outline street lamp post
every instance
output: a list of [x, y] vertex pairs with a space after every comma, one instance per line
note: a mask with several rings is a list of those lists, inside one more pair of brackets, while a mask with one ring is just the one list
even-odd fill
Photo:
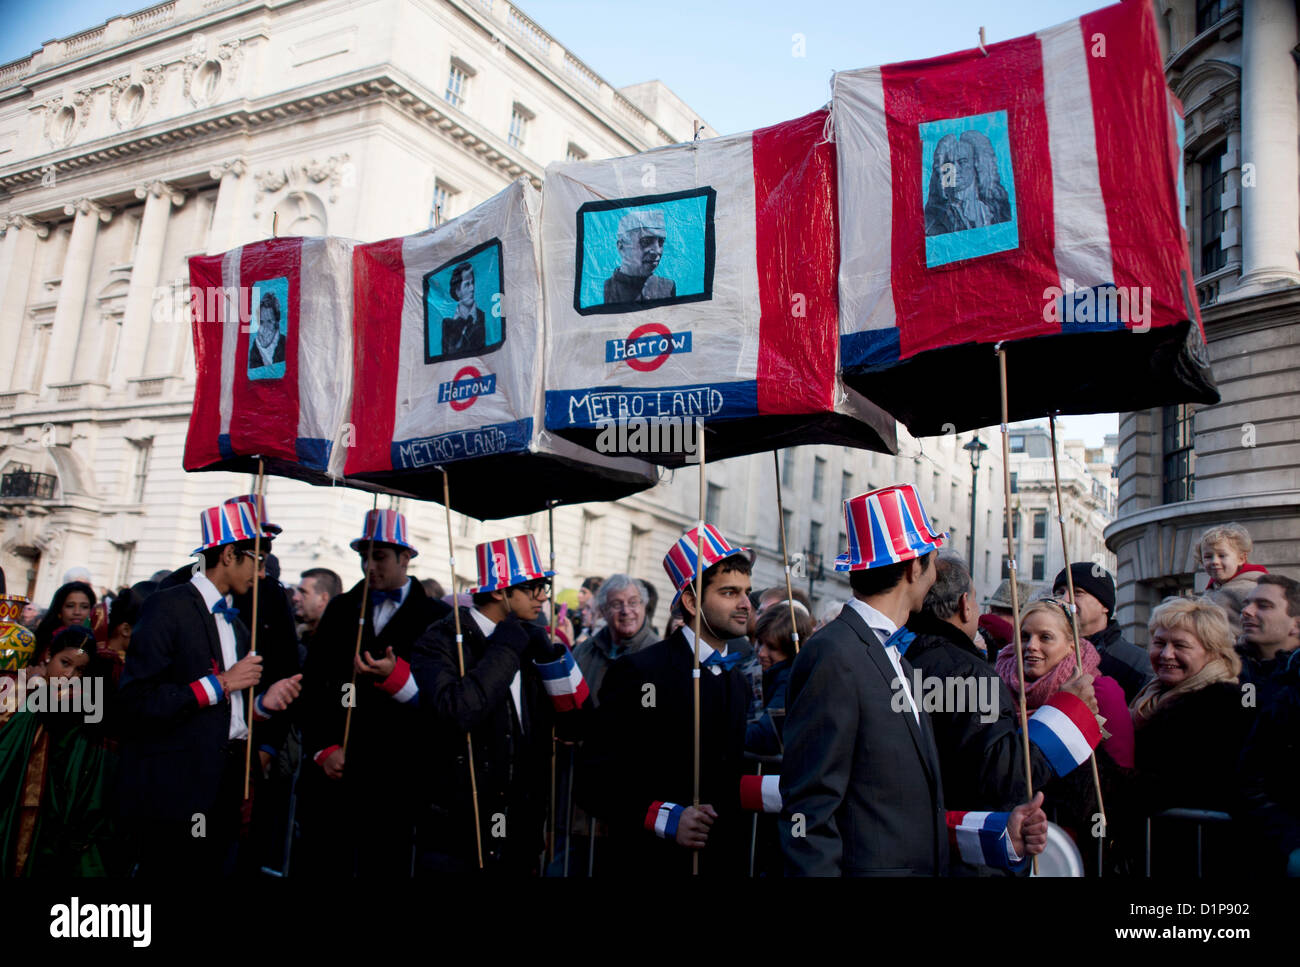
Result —
[[972, 481], [970, 507], [970, 528], [968, 536], [968, 554], [970, 570], [973, 578], [975, 571], [975, 542], [978, 470], [980, 466], [981, 454], [990, 448], [976, 435], [962, 448], [968, 451], [972, 473]]

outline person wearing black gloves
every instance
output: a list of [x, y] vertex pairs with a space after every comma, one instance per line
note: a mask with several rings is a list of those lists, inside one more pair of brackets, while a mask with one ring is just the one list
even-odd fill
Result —
[[492, 872], [517, 875], [537, 874], [549, 797], [552, 725], [576, 739], [576, 733], [556, 719], [576, 719], [588, 693], [572, 657], [561, 643], [553, 645], [545, 629], [535, 624], [546, 598], [551, 571], [542, 571], [536, 545], [530, 534], [486, 543], [477, 546], [478, 586], [471, 590], [473, 607], [460, 609], [464, 675], [456, 642], [455, 614], [431, 626], [413, 648], [412, 672], [418, 686], [422, 741], [428, 750], [426, 806], [417, 825], [417, 870], [424, 874], [465, 872], [479, 867], [466, 733], [471, 736], [483, 867]]

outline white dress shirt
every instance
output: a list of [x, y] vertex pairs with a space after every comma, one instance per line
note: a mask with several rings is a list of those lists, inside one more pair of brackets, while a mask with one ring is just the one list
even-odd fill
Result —
[[[222, 655], [223, 672], [231, 669], [238, 660], [235, 635], [231, 623], [223, 617], [214, 614]], [[233, 741], [248, 738], [248, 730], [244, 715], [244, 695], [242, 691], [235, 691], [226, 694], [230, 701], [231, 714], [228, 738]], [[205, 606], [210, 613], [217, 602], [223, 600], [229, 605], [229, 599], [221, 594], [204, 572], [200, 571], [192, 577], [192, 583], [199, 591], [203, 599]]]
[[[883, 644], [886, 639], [897, 631], [898, 627], [890, 618], [854, 596], [847, 602], [877, 635]], [[901, 666], [900, 656], [896, 646], [890, 645], [885, 650], [919, 727], [919, 711], [914, 701], [908, 682]]]
[[[708, 642], [702, 639], [700, 643], [700, 661], [701, 669], [715, 650]], [[695, 636], [691, 627], [683, 625], [681, 629], [693, 656], [695, 649]], [[717, 665], [708, 666], [708, 670], [715, 676], [721, 674], [722, 668]], [[728, 647], [725, 642], [723, 648], [718, 652], [721, 657], [727, 657]]]
[[[374, 605], [372, 613], [372, 627], [376, 636], [380, 634], [386, 625], [407, 598], [413, 578], [409, 578], [400, 590], [400, 600], [396, 602], [386, 599]], [[384, 656], [371, 653], [372, 657], [378, 660]]]
[[[509, 686], [510, 694], [513, 701], [516, 714], [521, 730], [523, 728], [521, 708], [521, 670], [517, 670]], [[471, 608], [470, 612], [484, 637], [490, 637], [497, 624], [489, 619], [476, 608]]]

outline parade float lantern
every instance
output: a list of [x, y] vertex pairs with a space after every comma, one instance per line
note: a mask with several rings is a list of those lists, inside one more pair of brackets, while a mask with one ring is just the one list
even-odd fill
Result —
[[28, 602], [25, 597], [17, 595], [0, 595], [0, 672], [16, 672], [29, 665], [35, 646], [35, 635], [20, 623], [21, 612]]

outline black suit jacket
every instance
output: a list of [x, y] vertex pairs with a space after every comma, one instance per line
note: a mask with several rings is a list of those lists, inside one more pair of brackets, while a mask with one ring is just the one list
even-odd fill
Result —
[[[225, 762], [231, 711], [228, 700], [200, 708], [190, 683], [225, 669], [216, 624], [217, 619], [207, 608], [198, 589], [188, 582], [155, 593], [145, 600], [138, 623], [134, 627], [118, 689], [123, 729], [119, 791], [122, 812], [130, 817], [154, 820], [189, 821], [194, 813], [207, 813], [213, 808]], [[241, 658], [248, 652], [249, 635], [241, 623], [234, 622], [237, 655]]]
[[[283, 333], [279, 333], [272, 355], [272, 361], [269, 365], [284, 363], [286, 356], [287, 336]], [[255, 369], [266, 365], [256, 347], [256, 339], [252, 338], [249, 343], [249, 369]]]
[[[896, 674], [880, 641], [851, 606], [846, 605], [839, 616], [810, 639], [795, 659], [788, 692], [781, 788], [784, 806], [779, 826], [787, 875], [944, 875], [948, 864], [947, 834], [939, 760], [928, 715], [921, 711], [919, 725], [903, 699], [894, 699]], [[905, 660], [900, 663], [910, 683], [912, 669]]]
[[[584, 767], [579, 777], [586, 809], [610, 825], [610, 867], [627, 875], [690, 875], [692, 852], [645, 829], [645, 820], [652, 801], [690, 806], [693, 792], [693, 654], [681, 629], [665, 640], [615, 661], [607, 671], [584, 752]], [[700, 875], [742, 876], [747, 873], [751, 815], [740, 810], [739, 793], [740, 777], [749, 771], [743, 758], [749, 691], [743, 672], [735, 668], [717, 675], [701, 669], [701, 803], [711, 804], [718, 814], [700, 858]]]
[[[455, 638], [455, 617], [450, 614], [430, 627], [415, 645], [412, 669], [420, 689], [421, 742], [430, 781], [419, 822], [420, 851], [441, 856], [426, 862], [445, 868], [448, 859], [466, 868], [476, 864], [472, 802], [465, 733], [472, 735], [483, 849], [486, 863], [524, 873], [532, 869], [543, 846], [543, 829], [549, 802], [549, 775], [553, 708], [535, 664], [495, 636], [485, 638], [468, 608], [460, 609], [465, 671], [461, 676]], [[511, 711], [510, 685], [516, 673], [521, 673], [520, 708]], [[495, 815], [504, 817], [504, 836], [492, 835]]]

